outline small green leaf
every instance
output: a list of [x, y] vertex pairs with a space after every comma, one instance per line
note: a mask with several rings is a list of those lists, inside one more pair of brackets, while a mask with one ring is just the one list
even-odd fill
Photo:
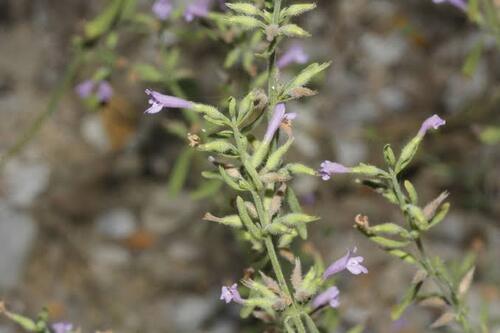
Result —
[[470, 53], [468, 54], [462, 69], [462, 72], [466, 75], [470, 77], [474, 74], [479, 63], [483, 49], [484, 46], [483, 41], [479, 41], [474, 47]]
[[392, 309], [391, 313], [391, 317], [393, 321], [399, 319], [406, 309], [416, 298], [421, 287], [424, 281], [420, 281], [420, 282], [411, 285], [405, 294], [405, 295], [400, 303]]
[[417, 205], [418, 203], [418, 195], [415, 188], [411, 182], [407, 180], [404, 181], [404, 186], [409, 196], [412, 203], [412, 204]]
[[384, 158], [387, 164], [391, 167], [393, 167], [394, 166], [396, 162], [396, 158], [394, 153], [389, 143], [384, 146]]
[[253, 17], [249, 16], [230, 16], [226, 18], [226, 20], [229, 24], [237, 25], [241, 28], [247, 30], [255, 29], [256, 28], [260, 27], [264, 27], [263, 23], [259, 20]]
[[417, 136], [412, 139], [402, 150], [399, 159], [396, 164], [395, 171], [397, 173], [399, 173], [407, 167], [414, 157], [422, 140], [422, 137], [417, 135]]
[[231, 9], [235, 11], [246, 15], [250, 15], [253, 16], [261, 14], [261, 13], [260, 9], [253, 5], [249, 3], [245, 3], [240, 2], [236, 3], [226, 3], [226, 6]]
[[300, 38], [309, 37], [310, 33], [295, 24], [287, 24], [285, 25], [280, 27], [279, 30], [280, 33], [285, 35], [289, 37], [296, 37]]
[[282, 17], [288, 17], [297, 16], [307, 12], [315, 9], [317, 4], [313, 3], [304, 3], [302, 4], [295, 4], [288, 7], [282, 10], [282, 14], [281, 12]]
[[407, 246], [409, 243], [409, 241], [398, 241], [383, 237], [379, 236], [374, 236], [369, 239], [385, 248], [398, 248]]
[[176, 197], [182, 189], [186, 181], [188, 175], [190, 171], [190, 166], [194, 153], [193, 149], [187, 148], [178, 156], [176, 161], [172, 170], [168, 183], [168, 192], [171, 197]]
[[112, 0], [107, 7], [103, 10], [101, 14], [85, 25], [84, 30], [84, 35], [87, 40], [92, 41], [98, 38], [107, 33], [118, 19], [121, 13], [122, 8], [126, 1], [124, 0]]

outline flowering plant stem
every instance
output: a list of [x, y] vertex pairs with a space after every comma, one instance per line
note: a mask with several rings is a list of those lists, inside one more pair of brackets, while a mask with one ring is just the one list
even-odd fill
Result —
[[[446, 299], [446, 302], [452, 306], [457, 316], [457, 320], [462, 327], [464, 333], [471, 333], [472, 331], [468, 319], [468, 310], [461, 300], [455, 287], [441, 275], [426, 252], [423, 242], [422, 237], [419, 235], [414, 241], [420, 257], [418, 262], [420, 266], [432, 279], [441, 292]], [[407, 205], [407, 200], [402, 190], [396, 173], [394, 170], [390, 170], [392, 188], [396, 196], [400, 208], [404, 215], [407, 222], [411, 227], [411, 218], [407, 213], [405, 206]]]

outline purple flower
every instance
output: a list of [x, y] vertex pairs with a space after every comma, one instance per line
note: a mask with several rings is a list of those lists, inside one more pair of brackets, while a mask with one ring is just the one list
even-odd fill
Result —
[[356, 246], [353, 250], [349, 250], [345, 256], [339, 259], [330, 265], [325, 271], [323, 275], [323, 279], [326, 279], [346, 269], [354, 275], [358, 275], [364, 273], [364, 274], [368, 273], [367, 268], [361, 265], [364, 259], [363, 257], [359, 256], [353, 257], [353, 255], [357, 250]]
[[184, 17], [187, 22], [191, 22], [194, 18], [199, 17], [205, 17], [207, 16], [209, 12], [209, 8], [212, 2], [212, 0], [195, 0], [195, 1], [187, 6], [184, 12]]
[[54, 333], [68, 333], [72, 331], [73, 331], [73, 324], [64, 322], [60, 322], [52, 324], [52, 329]]
[[78, 95], [79, 97], [83, 99], [88, 97], [91, 95], [95, 85], [94, 81], [90, 80], [86, 80], [82, 82], [75, 87], [75, 91]]
[[152, 7], [152, 10], [154, 14], [158, 19], [162, 20], [166, 20], [169, 16], [171, 12], [173, 7], [170, 1], [171, 0], [156, 0]]
[[339, 290], [337, 287], [333, 286], [321, 293], [313, 299], [312, 304], [312, 305], [314, 309], [324, 306], [324, 305], [329, 304], [332, 308], [336, 308], [340, 305], [339, 298]]
[[102, 80], [99, 84], [97, 90], [97, 96], [99, 101], [103, 103], [104, 103], [110, 100], [113, 94], [113, 90], [111, 86], [108, 81]]
[[319, 171], [319, 173], [322, 179], [326, 181], [330, 179], [334, 174], [339, 173], [347, 173], [351, 172], [351, 169], [341, 164], [325, 160], [325, 161], [321, 163]]
[[423, 137], [430, 128], [438, 129], [441, 126], [446, 124], [446, 121], [441, 118], [437, 115], [433, 115], [425, 120], [422, 124], [420, 129], [417, 135]]
[[224, 300], [226, 303], [230, 303], [232, 301], [239, 304], [243, 304], [244, 300], [241, 297], [237, 288], [237, 284], [236, 283], [228, 287], [224, 285], [221, 289], [221, 293], [220, 300]]
[[267, 128], [264, 138], [264, 142], [269, 143], [272, 139], [280, 126], [284, 121], [291, 121], [297, 117], [297, 113], [291, 113], [287, 114], [285, 105], [282, 103], [276, 105], [272, 116]]
[[293, 63], [303, 64], [307, 62], [309, 60], [309, 56], [308, 55], [300, 44], [296, 43], [291, 46], [277, 61], [277, 66], [281, 69]]
[[465, 0], [433, 0], [433, 2], [437, 4], [444, 3], [449, 3], [458, 8], [464, 11], [468, 10], [467, 9], [467, 4]]
[[164, 107], [169, 108], [178, 108], [189, 109], [193, 107], [193, 103], [189, 101], [179, 98], [167, 95], [162, 94], [158, 92], [148, 89], [144, 90], [149, 97], [150, 95], [149, 103], [151, 106], [144, 112], [152, 114], [160, 112]]

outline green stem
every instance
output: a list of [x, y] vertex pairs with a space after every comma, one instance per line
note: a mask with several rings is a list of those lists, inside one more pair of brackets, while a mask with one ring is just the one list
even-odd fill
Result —
[[82, 59], [83, 50], [78, 46], [72, 60], [67, 66], [62, 80], [56, 89], [52, 94], [46, 109], [36, 117], [30, 127], [25, 131], [22, 134], [12, 147], [9, 148], [0, 158], [0, 169], [2, 169], [7, 161], [18, 153], [29, 143], [42, 127], [46, 120], [54, 113], [58, 110], [58, 106], [61, 99], [64, 95], [66, 91], [73, 81], [76, 75], [79, 66]]
[[[465, 333], [471, 333], [472, 331], [467, 318], [467, 311], [458, 297], [454, 286], [449, 283], [439, 275], [437, 270], [427, 254], [421, 237], [419, 236], [415, 239], [415, 243], [421, 258], [420, 266], [421, 266], [433, 280], [438, 287], [449, 304], [451, 304], [457, 314], [457, 318]], [[410, 217], [407, 213], [405, 208], [406, 202], [405, 196], [403, 193], [395, 172], [392, 170], [390, 171], [392, 186], [397, 198], [400, 208], [409, 224], [413, 228]]]
[[[307, 333], [300, 317], [300, 312], [293, 296], [290, 291], [285, 278], [274, 246], [273, 241], [271, 236], [266, 236], [264, 240], [268, 256], [271, 262], [272, 267], [281, 289], [289, 298], [292, 302], [292, 319], [295, 325], [300, 333]], [[252, 190], [252, 197], [258, 213], [261, 223], [262, 227], [264, 228], [271, 223], [269, 215], [266, 212], [263, 205], [263, 198], [259, 194]]]

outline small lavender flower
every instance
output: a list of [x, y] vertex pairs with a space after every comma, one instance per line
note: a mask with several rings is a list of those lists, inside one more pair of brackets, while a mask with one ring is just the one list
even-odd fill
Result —
[[177, 97], [162, 94], [156, 91], [151, 90], [147, 88], [145, 91], [148, 96], [150, 96], [148, 103], [152, 105], [144, 112], [152, 114], [160, 112], [164, 107], [169, 108], [179, 108], [188, 109], [192, 108], [194, 103]]
[[321, 293], [313, 299], [312, 304], [313, 308], [315, 309], [323, 306], [327, 304], [329, 304], [329, 306], [333, 308], [337, 308], [340, 304], [339, 299], [339, 290], [337, 287], [333, 286]]
[[83, 99], [88, 97], [91, 95], [95, 85], [94, 81], [90, 80], [86, 80], [82, 82], [75, 87], [75, 91], [78, 95], [79, 97]]
[[433, 115], [425, 120], [422, 124], [420, 129], [418, 133], [418, 136], [423, 137], [426, 133], [428, 130], [432, 128], [437, 129], [441, 126], [446, 124], [446, 121], [441, 118], [437, 115]]
[[347, 173], [351, 172], [351, 169], [341, 164], [325, 160], [325, 161], [321, 163], [319, 171], [321, 178], [325, 181], [329, 180], [334, 174], [341, 173]]
[[111, 86], [108, 81], [104, 80], [99, 83], [97, 90], [97, 96], [99, 101], [103, 103], [108, 102], [111, 98], [113, 94], [113, 90]]
[[354, 275], [358, 275], [364, 273], [364, 274], [368, 273], [367, 268], [361, 265], [364, 259], [363, 257], [359, 256], [353, 257], [353, 255], [357, 250], [356, 246], [353, 250], [349, 250], [345, 256], [339, 259], [330, 265], [325, 271], [323, 275], [323, 279], [326, 279], [346, 269]]
[[305, 53], [305, 51], [301, 45], [296, 43], [291, 46], [277, 61], [277, 66], [281, 69], [293, 63], [302, 64], [306, 63], [309, 59], [309, 55]]
[[166, 20], [169, 16], [171, 12], [173, 7], [171, 1], [169, 0], [156, 0], [152, 7], [152, 10], [155, 16], [160, 20]]
[[432, 1], [436, 4], [447, 3], [449, 3], [454, 6], [464, 11], [468, 10], [467, 9], [467, 4], [465, 0], [434, 0]]
[[264, 142], [269, 143], [272, 139], [283, 121], [291, 121], [297, 117], [297, 113], [291, 113], [287, 114], [285, 105], [282, 103], [276, 105], [272, 116], [267, 128], [266, 132], [264, 136]]
[[184, 17], [187, 22], [190, 22], [194, 20], [194, 18], [199, 17], [205, 17], [208, 15], [210, 6], [212, 2], [212, 0], [195, 0], [195, 1], [187, 6], [184, 13]]
[[225, 300], [226, 304], [231, 302], [232, 301], [239, 304], [243, 304], [244, 300], [241, 297], [237, 288], [237, 284], [234, 284], [228, 287], [224, 285], [221, 289], [221, 293], [220, 300]]
[[73, 331], [73, 324], [65, 322], [60, 322], [52, 324], [52, 329], [54, 333], [68, 333]]

